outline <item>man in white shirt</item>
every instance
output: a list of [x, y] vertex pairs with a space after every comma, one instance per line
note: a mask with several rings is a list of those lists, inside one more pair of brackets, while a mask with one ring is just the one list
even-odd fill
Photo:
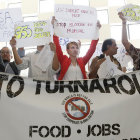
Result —
[[10, 42], [10, 46], [11, 45], [14, 56], [15, 62], [17, 66], [18, 69], [21, 70], [28, 68], [29, 68], [28, 77], [35, 78], [33, 79], [40, 80], [50, 80], [50, 81], [54, 80], [54, 76], [56, 72], [57, 73], [59, 69], [59, 65], [55, 65], [60, 63], [57, 62], [57, 59], [58, 61], [55, 51], [55, 47], [54, 43], [51, 43], [49, 44], [51, 49], [54, 53], [53, 62], [47, 67], [45, 71], [43, 71], [38, 67], [35, 65], [40, 53], [44, 47], [44, 45], [38, 46], [37, 47], [37, 51], [29, 54], [24, 57], [21, 59], [18, 54], [17, 52], [16, 45], [16, 41], [14, 36]]

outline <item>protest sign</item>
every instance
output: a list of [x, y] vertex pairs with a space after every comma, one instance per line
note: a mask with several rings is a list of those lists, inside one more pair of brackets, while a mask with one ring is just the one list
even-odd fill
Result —
[[9, 75], [4, 73], [0, 73], [0, 132], [0, 140], [39, 140], [44, 139], [55, 140], [53, 139], [59, 140], [66, 139], [73, 140], [94, 140], [136, 140], [140, 139], [139, 131], [140, 129], [140, 112], [139, 108], [140, 104], [140, 71], [114, 77], [110, 79], [77, 80], [75, 81], [53, 81], [55, 82], [47, 81], [37, 81], [32, 79], [24, 78], [19, 76]]
[[118, 12], [122, 12], [124, 16], [128, 21], [139, 22], [140, 22], [140, 6], [138, 5], [129, 4], [127, 5], [122, 7], [118, 9]]
[[60, 5], [56, 5], [55, 8], [55, 17], [57, 20], [54, 27], [54, 31], [57, 36], [68, 38], [85, 39], [98, 39], [99, 33], [98, 34], [97, 23], [97, 16], [96, 9], [94, 8], [85, 7], [81, 6], [76, 6]]
[[27, 22], [21, 23], [15, 26], [15, 34], [17, 43], [16, 46], [20, 48], [20, 47], [24, 47], [40, 45], [45, 45], [45, 44], [50, 42], [51, 40], [51, 26], [50, 21], [35, 21], [33, 22]]
[[14, 24], [18, 23], [23, 22], [23, 20], [21, 10], [20, 8], [11, 8], [9, 9], [1, 9], [0, 12], [0, 41], [2, 42], [6, 42], [10, 41], [10, 40], [14, 34]]

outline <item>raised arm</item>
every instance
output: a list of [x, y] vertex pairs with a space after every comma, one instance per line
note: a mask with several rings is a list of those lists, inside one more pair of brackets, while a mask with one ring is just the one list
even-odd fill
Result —
[[17, 64], [18, 65], [22, 63], [22, 60], [18, 54], [16, 46], [16, 42], [15, 37], [12, 37], [11, 41], [10, 39], [10, 44], [12, 48], [13, 53], [16, 65]]
[[127, 50], [131, 49], [130, 48], [131, 43], [128, 41], [128, 39], [126, 27], [126, 20], [124, 16], [123, 17], [123, 13], [119, 12], [118, 14], [119, 16], [122, 21], [122, 43], [126, 49]]
[[[57, 57], [60, 63], [62, 63], [63, 59], [63, 55], [64, 56], [59, 42], [59, 37], [56, 36], [54, 31], [53, 39], [54, 43], [56, 46], [56, 51]], [[54, 16], [52, 18], [51, 24], [52, 23], [53, 28], [54, 28], [54, 24], [57, 22]]]
[[59, 42], [59, 38], [58, 37], [54, 35], [53, 38], [53, 40], [56, 46], [56, 53], [59, 61], [61, 64], [63, 60], [63, 56], [64, 56], [60, 45]]
[[56, 71], [59, 69], [59, 63], [56, 52], [56, 47], [54, 43], [50, 42], [49, 44], [51, 49], [52, 52], [53, 50], [54, 54], [52, 65], [52, 69]]
[[[86, 65], [89, 60], [95, 51], [96, 50], [96, 46], [98, 42], [98, 40], [92, 40], [90, 47], [85, 56], [83, 57], [83, 61], [85, 65]], [[101, 25], [99, 21], [97, 23], [97, 28], [100, 29], [101, 27]]]

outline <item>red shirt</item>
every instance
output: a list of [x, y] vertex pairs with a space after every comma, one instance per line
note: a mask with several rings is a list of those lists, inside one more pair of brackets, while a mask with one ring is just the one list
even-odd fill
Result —
[[[64, 56], [61, 48], [61, 47], [59, 43], [59, 38], [57, 36], [53, 36], [53, 39], [56, 46], [56, 51], [58, 59], [61, 65], [60, 77], [59, 75], [58, 80], [63, 80], [63, 78], [67, 71], [71, 63], [71, 59], [65, 55]], [[85, 68], [85, 66], [95, 51], [97, 43], [98, 43], [98, 40], [92, 40], [90, 47], [88, 51], [84, 57], [81, 57], [77, 58], [77, 62], [80, 68], [83, 75], [83, 79], [87, 79]]]

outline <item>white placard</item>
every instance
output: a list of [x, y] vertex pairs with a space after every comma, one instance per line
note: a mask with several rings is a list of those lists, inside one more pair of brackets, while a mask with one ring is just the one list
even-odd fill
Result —
[[22, 23], [15, 26], [15, 33], [17, 44], [15, 45], [19, 48], [22, 47], [26, 47], [40, 45], [45, 45], [46, 43], [49, 44], [49, 41], [50, 43], [52, 37], [51, 34], [51, 26], [50, 21], [46, 21], [48, 20], [44, 21], [41, 21], [27, 22]]
[[140, 22], [140, 6], [138, 5], [129, 4], [127, 5], [122, 7], [118, 9], [118, 12], [122, 12], [125, 17], [128, 21], [139, 22]]
[[76, 6], [60, 5], [56, 5], [55, 8], [55, 17], [57, 20], [54, 27], [54, 31], [57, 36], [68, 38], [85, 39], [98, 39], [99, 35], [97, 27], [97, 13], [95, 8], [92, 8], [80, 6]]
[[23, 20], [21, 10], [20, 8], [9, 8], [11, 9], [6, 9], [0, 10], [0, 41], [2, 42], [6, 42], [10, 41], [12, 37], [14, 34], [14, 24], [18, 23], [23, 22]]

